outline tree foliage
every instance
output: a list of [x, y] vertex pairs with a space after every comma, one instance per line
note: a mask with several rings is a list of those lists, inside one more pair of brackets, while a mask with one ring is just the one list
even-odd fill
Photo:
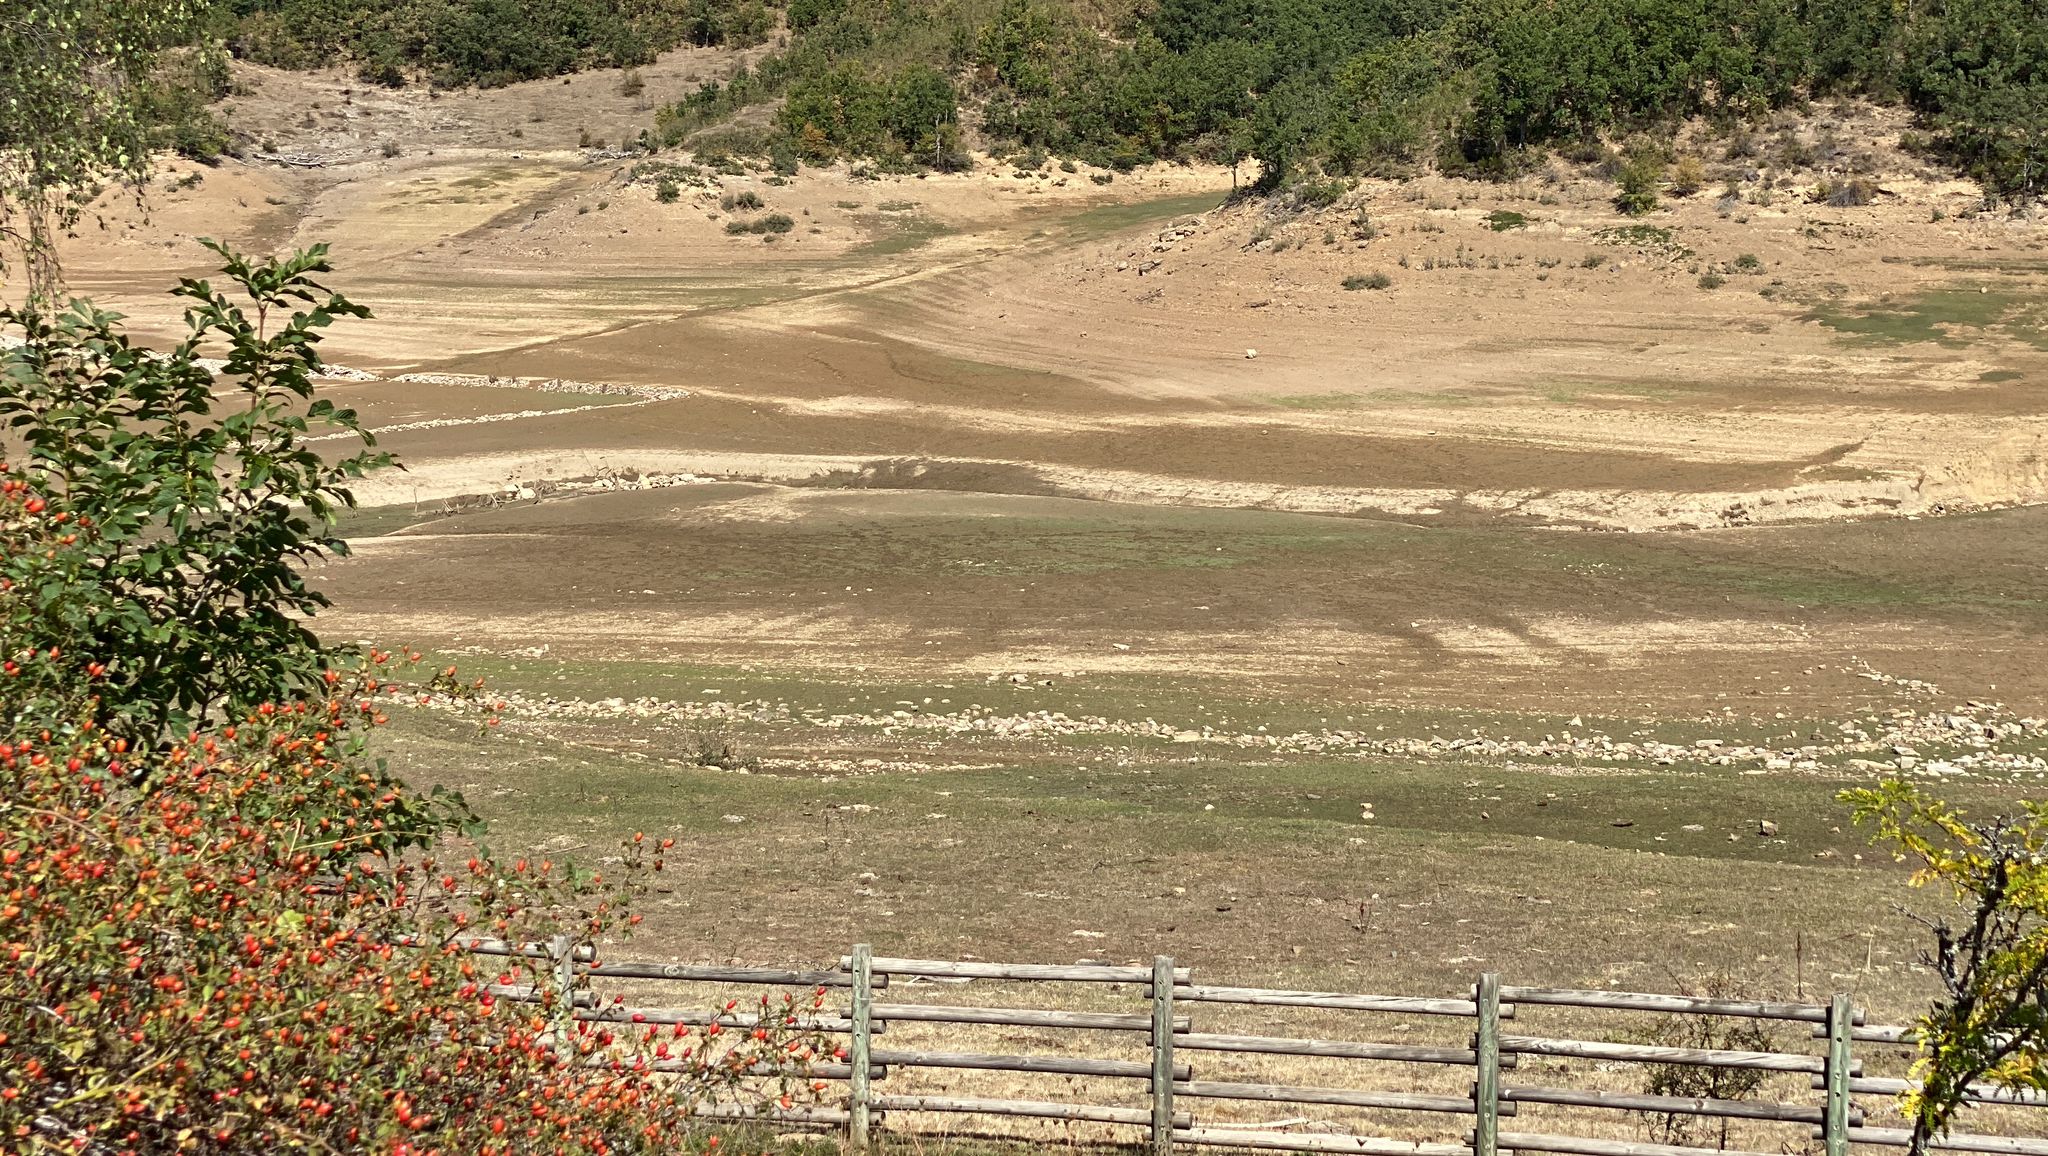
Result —
[[760, 0], [297, 0], [228, 0], [224, 29], [239, 54], [262, 63], [289, 68], [310, 68], [347, 60], [370, 82], [396, 86], [420, 76], [446, 88], [474, 84], [488, 87], [561, 74], [588, 67], [632, 67], [648, 63], [659, 53], [684, 44], [746, 46], [760, 43], [775, 26], [774, 16]]
[[[1771, 1053], [1782, 1047], [1765, 1021], [1701, 1014], [1662, 1016], [1634, 1036], [1634, 1041], [1658, 1047]], [[1641, 1073], [1641, 1091], [1651, 1096], [1728, 1101], [1756, 1099], [1765, 1086], [1768, 1073], [1755, 1069], [1674, 1064], [1644, 1064]], [[1732, 1117], [1706, 1117], [1684, 1112], [1646, 1112], [1642, 1122], [1651, 1140], [1659, 1144], [1725, 1150], [1729, 1149]], [[1719, 1000], [1754, 1000], [1758, 996], [1737, 978], [1723, 974], [1710, 974], [1682, 984], [1679, 992], [1690, 997]]]
[[[954, 0], [928, 5], [889, 0], [790, 0], [788, 48], [662, 111], [660, 140], [675, 144], [746, 105], [786, 95], [839, 100], [856, 77], [875, 94], [908, 65], [921, 62], [947, 74], [997, 146], [1048, 150], [1119, 169], [1154, 160], [1258, 161], [1267, 188], [1291, 182], [1298, 171], [1394, 173], [1431, 159], [1451, 170], [1485, 175], [1515, 172], [1532, 151], [1604, 136], [1667, 136], [1680, 118], [1704, 116], [1736, 124], [1815, 96], [1863, 94], [1879, 100], [1910, 99], [1960, 163], [1995, 193], [2020, 196], [2039, 188], [2048, 142], [2048, 84], [2041, 79], [2048, 34], [2029, 0], [1942, 0], [1916, 7], [1855, 0], [1172, 0], [1132, 7], [1123, 22], [1105, 28], [1072, 0]], [[884, 132], [856, 132], [830, 140], [835, 150], [887, 155], [905, 142]], [[782, 118], [782, 138], [796, 141], [808, 123], [832, 139], [827, 117]]]
[[17, 0], [0, 7], [0, 238], [25, 257], [31, 289], [44, 298], [56, 292], [57, 272], [51, 245], [58, 234], [74, 225], [109, 180], [143, 178], [171, 89], [156, 70], [162, 49], [191, 42], [211, 0]]
[[897, 157], [910, 155], [929, 156], [953, 143], [958, 100], [948, 76], [929, 65], [911, 64], [893, 74], [871, 74], [850, 62], [822, 75], [796, 83], [776, 121], [805, 159], [822, 163], [840, 151], [867, 156]]
[[[368, 314], [314, 279], [329, 270], [323, 245], [287, 258], [253, 262], [216, 245], [235, 296], [203, 280], [184, 280], [174, 294], [186, 302], [187, 337], [164, 354], [137, 347], [120, 330], [120, 317], [77, 301], [60, 314], [0, 311], [24, 342], [0, 355], [0, 426], [22, 450], [16, 474], [71, 520], [63, 550], [46, 558], [10, 550], [0, 561], [9, 596], [1, 622], [12, 648], [41, 653], [71, 669], [93, 663], [101, 726], [142, 747], [174, 742], [212, 716], [313, 688], [334, 656], [312, 633], [305, 619], [328, 604], [300, 573], [307, 561], [348, 552], [332, 525], [336, 510], [354, 504], [348, 483], [390, 463], [350, 412], [313, 396], [321, 331], [337, 318]], [[348, 449], [330, 462], [313, 442], [337, 434]], [[201, 355], [225, 351], [218, 371]]]
[[1844, 792], [1858, 822], [1873, 825], [1879, 840], [1894, 845], [1900, 858], [1916, 864], [1912, 884], [1945, 890], [1959, 907], [1960, 924], [1941, 917], [1930, 924], [1936, 944], [1927, 959], [1942, 985], [1942, 994], [1916, 1025], [1921, 1053], [1913, 1071], [1921, 1086], [1903, 1097], [1902, 1109], [1913, 1123], [1913, 1151], [1924, 1152], [1932, 1138], [1945, 1134], [1972, 1084], [1984, 1082], [2015, 1090], [2048, 1091], [2048, 802], [2026, 801], [2019, 816], [1972, 822], [1964, 814], [1906, 782], [1889, 781], [1876, 787]]
[[2029, 0], [1941, 0], [1913, 39], [1914, 69], [1908, 82], [1913, 98], [1943, 137], [1943, 143], [1968, 173], [1993, 190], [2010, 195], [2029, 195], [2048, 187], [2048, 18]]

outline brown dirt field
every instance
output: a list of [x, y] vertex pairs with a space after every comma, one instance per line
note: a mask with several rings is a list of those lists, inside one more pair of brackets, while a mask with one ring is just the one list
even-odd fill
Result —
[[[344, 78], [251, 71], [237, 111], [283, 151], [320, 154], [323, 169], [223, 163], [191, 188], [158, 191], [146, 224], [110, 201], [111, 228], [78, 239], [73, 280], [157, 327], [171, 319], [155, 288], [203, 266], [185, 234], [205, 224], [245, 245], [335, 241], [336, 283], [379, 314], [333, 331], [329, 356], [350, 366], [685, 389], [688, 397], [584, 410], [565, 394], [391, 382], [338, 386], [409, 468], [361, 487], [367, 504], [403, 507], [570, 479], [682, 473], [777, 483], [708, 520], [686, 512], [703, 490], [601, 495], [422, 527], [329, 574], [347, 620], [428, 638], [491, 630], [520, 641], [743, 658], [749, 650], [824, 660], [879, 651], [897, 662], [1278, 671], [1302, 665], [1394, 697], [1597, 696], [1615, 687], [1663, 704], [1749, 690], [1776, 669], [1862, 662], [2007, 694], [2031, 684], [2010, 662], [2035, 636], [2044, 573], [2024, 548], [1990, 592], [1966, 558], [2036, 539], [2027, 514], [1955, 520], [1956, 512], [2025, 505], [2048, 495], [2042, 240], [2028, 221], [1969, 214], [1971, 191], [1895, 151], [1896, 117], [1852, 109], [1837, 127], [1881, 156], [1886, 195], [1861, 210], [1807, 204], [1804, 173], [1748, 186], [1746, 200], [1680, 199], [1639, 223], [1615, 215], [1605, 183], [1563, 165], [1514, 183], [1368, 182], [1325, 211], [1226, 201], [1228, 174], [1171, 168], [1094, 182], [991, 165], [966, 175], [857, 181], [842, 165], [777, 185], [764, 173], [689, 178], [677, 204], [660, 205], [630, 164], [567, 148], [580, 128], [615, 139], [664, 95], [733, 65], [716, 53], [680, 53], [650, 71], [642, 100], [619, 95], [616, 75], [458, 95], [362, 91]], [[897, 553], [1001, 545], [1022, 519], [1084, 525], [1072, 540], [1025, 534], [1016, 550], [1097, 550], [1011, 587]], [[1347, 542], [1218, 568], [1148, 551], [1208, 533], [1257, 551], [1291, 535]], [[726, 235], [721, 196], [750, 191], [799, 225], [774, 241]], [[658, 559], [700, 569], [704, 558], [748, 560], [617, 602]], [[844, 567], [884, 576], [858, 601], [803, 577]], [[819, 487], [873, 491], [833, 500], [844, 527], [817, 532]], [[1260, 510], [1209, 528], [1171, 507]], [[1385, 271], [1390, 288], [1346, 292], [1346, 275]], [[1569, 529], [1658, 531], [1644, 536], [1557, 537]], [[1288, 514], [1338, 517], [1303, 531]]]
[[[1978, 195], [1897, 150], [1898, 118], [1860, 108], [1815, 113], [1879, 158], [1884, 196], [1857, 210], [1808, 203], [1818, 172], [1774, 174], [1728, 206], [1703, 193], [1631, 222], [1610, 208], [1611, 186], [1564, 163], [1514, 183], [1367, 182], [1324, 211], [1230, 201], [1228, 172], [1161, 168], [1094, 184], [1085, 171], [858, 179], [842, 164], [774, 185], [765, 173], [705, 177], [664, 206], [632, 165], [572, 148], [580, 128], [614, 141], [649, 120], [611, 76], [440, 97], [355, 90], [341, 77], [256, 73], [240, 107], [284, 150], [322, 153], [323, 169], [225, 162], [139, 219], [120, 204], [69, 252], [73, 283], [159, 332], [177, 320], [160, 289], [206, 267], [194, 230], [256, 247], [334, 241], [337, 285], [378, 314], [334, 329], [325, 351], [349, 367], [568, 382], [567, 391], [381, 381], [326, 389], [361, 410], [409, 469], [363, 484], [352, 557], [317, 568], [330, 633], [454, 651], [523, 698], [494, 747], [436, 718], [402, 719], [392, 757], [412, 779], [463, 788], [509, 846], [582, 854], [636, 828], [677, 834], [694, 852], [650, 914], [648, 953], [796, 962], [869, 938], [889, 951], [1045, 960], [1171, 952], [1221, 978], [1359, 990], [1444, 992], [1495, 965], [1522, 982], [1660, 988], [1723, 971], [1775, 992], [1843, 985], [1893, 1015], [1926, 995], [1898, 875], [1845, 822], [1834, 792], [1893, 767], [1889, 748], [1809, 766], [1653, 765], [1449, 754], [1430, 759], [1268, 752], [1252, 736], [1337, 724], [1407, 735], [1607, 733], [1796, 746], [1900, 710], [2048, 713], [2048, 393], [2048, 236], [2035, 218], [1971, 212]], [[630, 714], [641, 697], [834, 711], [1026, 710], [1235, 728], [1241, 748], [1156, 738], [939, 735], [879, 722], [825, 728], [736, 710], [716, 730]], [[748, 191], [797, 222], [781, 239], [728, 235], [720, 197]], [[2039, 795], [2039, 771], [1941, 778], [1973, 807]], [[650, 103], [732, 64], [716, 53], [681, 53], [646, 71]], [[764, 760], [743, 775], [692, 758], [707, 733]], [[640, 404], [602, 393], [603, 385], [688, 391]], [[1340, 1077], [1309, 1065], [1257, 1073], [1306, 1082]], [[1370, 935], [1344, 917], [1383, 894]], [[1344, 278], [1377, 271], [1389, 287], [1346, 291]], [[989, 1046], [1057, 1046], [1020, 1032]]]
[[[1864, 700], [1874, 688], [1849, 673], [1856, 661], [1938, 682], [1954, 694], [1997, 697], [2025, 710], [2048, 704], [2048, 686], [2025, 658], [2043, 628], [2041, 521], [2034, 510], [1908, 523], [1630, 536], [1411, 524], [1251, 511], [1156, 511], [1060, 498], [692, 485], [471, 512], [358, 544], [358, 557], [320, 575], [354, 630], [500, 648], [542, 645], [583, 657], [742, 662], [754, 653], [808, 666], [862, 662], [882, 669], [1196, 672], [1286, 682], [1378, 700], [1594, 710], [1616, 695], [1651, 714], [1761, 696], [1811, 709]], [[1966, 578], [1950, 568], [1958, 555], [1974, 559]]]

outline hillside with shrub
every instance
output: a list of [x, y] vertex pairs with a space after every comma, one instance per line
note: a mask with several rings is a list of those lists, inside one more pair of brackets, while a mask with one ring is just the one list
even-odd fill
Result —
[[660, 110], [653, 140], [672, 147], [754, 105], [781, 102], [771, 127], [723, 143], [788, 150], [816, 162], [844, 153], [904, 166], [953, 167], [966, 122], [991, 148], [1046, 151], [1118, 169], [1156, 161], [1256, 162], [1266, 186], [1306, 168], [1332, 175], [1396, 174], [1426, 165], [1477, 175], [1512, 175], [1537, 151], [1604, 137], [1665, 137], [1680, 119], [1705, 116], [1732, 127], [1810, 100], [1851, 95], [1910, 106], [1924, 127], [1920, 143], [2005, 197], [2033, 193], [2048, 155], [2048, 29], [2022, 0], [1942, 0], [1911, 8], [1852, 0], [1166, 0], [1108, 6], [1060, 0], [641, 0], [620, 6], [583, 0], [389, 0], [354, 6], [326, 0], [237, 0], [222, 15], [224, 38], [244, 59], [298, 69], [344, 60], [373, 82], [492, 86], [595, 67], [634, 67], [677, 45], [777, 45], [765, 59]]
[[670, 142], [747, 103], [785, 95], [776, 130], [814, 156], [828, 149], [916, 161], [939, 121], [915, 106], [940, 92], [921, 70], [939, 69], [959, 85], [959, 102], [993, 147], [1044, 150], [1122, 169], [1157, 160], [1256, 161], [1266, 185], [1308, 168], [1330, 175], [1397, 175], [1424, 165], [1475, 175], [1511, 175], [1541, 150], [1639, 134], [1656, 142], [1684, 118], [1706, 117], [1734, 130], [1769, 113], [1819, 98], [1854, 96], [1910, 106], [1925, 126], [1921, 146], [1942, 154], [2000, 195], [2035, 190], [2048, 148], [2048, 31], [2011, 0], [1955, 0], [1906, 10], [1857, 0], [1371, 0], [1158, 0], [1106, 21], [1054, 0], [1007, 0], [999, 5], [907, 5], [880, 0], [815, 0], [791, 9], [791, 45], [758, 67], [663, 113], [661, 139]]

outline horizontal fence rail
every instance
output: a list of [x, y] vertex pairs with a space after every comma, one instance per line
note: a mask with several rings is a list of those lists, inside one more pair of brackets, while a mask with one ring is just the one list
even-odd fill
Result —
[[1825, 1073], [1826, 1057], [1795, 1054], [1686, 1048], [1515, 1036], [1502, 1036], [1499, 1045], [1504, 1052], [1614, 1061], [1718, 1067], [1765, 1071]]
[[[693, 1110], [707, 1120], [844, 1129], [851, 1148], [865, 1151], [884, 1115], [1037, 1120], [1127, 1128], [1157, 1156], [1177, 1145], [1378, 1156], [1496, 1156], [1505, 1151], [1568, 1156], [1778, 1156], [1818, 1139], [1822, 1156], [1905, 1147], [1911, 1132], [1869, 1124], [1874, 1097], [1891, 1098], [1914, 1087], [1906, 1079], [1866, 1075], [1854, 1047], [1914, 1048], [1912, 1029], [1868, 1024], [1846, 995], [1815, 1004], [1507, 985], [1488, 973], [1466, 993], [1440, 998], [1205, 985], [1164, 956], [1149, 965], [1001, 963], [877, 957], [864, 944], [827, 969], [613, 961], [583, 944], [460, 939], [404, 944], [536, 961], [541, 986], [505, 983], [487, 990], [500, 999], [553, 1002], [559, 1031], [575, 1023], [747, 1029], [787, 1024], [792, 1012], [729, 1002], [720, 1007], [638, 1006], [619, 996], [603, 999], [593, 985], [623, 980], [637, 993], [656, 983], [807, 989], [816, 995], [796, 1012], [802, 1030], [843, 1040], [830, 1058], [787, 1067], [761, 1063], [751, 1074], [842, 1088], [813, 1104], [706, 1103]], [[1534, 1008], [1682, 1017], [1722, 1017], [1797, 1026], [1790, 1038], [1819, 1040], [1818, 1052], [1667, 1046], [1637, 1034], [1620, 1040], [1503, 1032], [1503, 1024]], [[1630, 1113], [1639, 1118], [1794, 1127], [1777, 1151], [1751, 1153], [1727, 1144], [1701, 1147], [1500, 1128], [1527, 1109]], [[1462, 1044], [1198, 1031], [1198, 1018], [1277, 1010], [1425, 1017], [1461, 1034]], [[1775, 1098], [1759, 1094], [1760, 1082], [1735, 1096], [1677, 1095], [1547, 1086], [1541, 1073], [1578, 1060], [1603, 1069], [1753, 1073], [1774, 1081]], [[974, 983], [1095, 985], [1096, 999], [1133, 999], [1130, 1011], [876, 1000], [893, 982], [930, 988]], [[1321, 1106], [1349, 1113], [1397, 1113], [1411, 1132], [1438, 1131], [1440, 1141], [1372, 1135], [1370, 1125], [1346, 1133], [1287, 1131], [1306, 1117], [1257, 1123], [1204, 1118], [1211, 1105]], [[876, 1086], [917, 1070], [1067, 1078], [1065, 1098], [884, 1091]], [[1291, 1081], [1196, 1073], [1233, 1057], [1365, 1062], [1383, 1086], [1323, 1077]], [[1020, 1029], [1025, 1048], [989, 1051], [884, 1045], [891, 1023], [922, 1028]], [[1959, 1132], [1934, 1141], [1934, 1149], [1997, 1156], [2048, 1156], [2048, 1112], [2019, 1135]], [[1993, 1113], [2048, 1109], [2048, 1096], [1973, 1084], [1968, 1099]], [[1044, 1051], [1047, 1032], [1071, 1033], [1138, 1058]], [[634, 1056], [589, 1061], [658, 1073], [689, 1073], [693, 1060]], [[1131, 1103], [1092, 1103], [1073, 1081], [1130, 1090]], [[1423, 1089], [1470, 1075], [1462, 1093]], [[1411, 1086], [1384, 1087], [1388, 1072]], [[1799, 1089], [1818, 1094], [1815, 1102], [1797, 1102]], [[890, 1130], [917, 1131], [906, 1119]]]
[[[1587, 990], [1522, 987], [1502, 987], [1499, 992], [1502, 1000], [1522, 1003], [1610, 1010], [1660, 1012], [1695, 1015], [1710, 1015], [1821, 1023], [1827, 1023], [1829, 1008], [1823, 1006], [1776, 1002], [1759, 1002], [1653, 994]], [[1858, 1011], [1854, 1023], [1861, 1025], [1863, 1016]]]

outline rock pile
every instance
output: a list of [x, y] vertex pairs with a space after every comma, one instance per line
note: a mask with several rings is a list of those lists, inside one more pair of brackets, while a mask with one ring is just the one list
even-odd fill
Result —
[[395, 376], [392, 381], [485, 388], [527, 389], [536, 391], [628, 396], [654, 400], [674, 400], [690, 396], [690, 391], [676, 388], [521, 377], [436, 373], [408, 373]]
[[1195, 216], [1173, 224], [1161, 232], [1151, 246], [1151, 252], [1171, 252], [1182, 242], [1194, 236], [1197, 231], [1206, 224], [1205, 217]]
[[1946, 712], [1893, 711], [1835, 725], [1835, 736], [1794, 746], [1766, 746], [1705, 738], [1682, 744], [1635, 738], [1617, 739], [1600, 732], [1548, 734], [1539, 739], [1488, 736], [1476, 730], [1464, 736], [1386, 737], [1348, 729], [1303, 730], [1285, 734], [1176, 726], [1149, 718], [1134, 720], [1042, 710], [1006, 712], [978, 704], [937, 712], [911, 702], [888, 711], [832, 712], [765, 700], [743, 702], [608, 698], [599, 701], [505, 694], [509, 718], [572, 720], [632, 718], [692, 723], [735, 722], [940, 738], [1049, 739], [1083, 736], [1123, 738], [1136, 743], [1192, 744], [1232, 751], [1417, 759], [1499, 760], [1508, 766], [1604, 765], [1740, 767], [1744, 773], [1801, 772], [1827, 767], [1940, 778], [1994, 775], [2048, 777], [2048, 759], [2015, 745], [2039, 748], [2048, 738], [2048, 720], [2014, 717], [1995, 704], [1973, 702]]

